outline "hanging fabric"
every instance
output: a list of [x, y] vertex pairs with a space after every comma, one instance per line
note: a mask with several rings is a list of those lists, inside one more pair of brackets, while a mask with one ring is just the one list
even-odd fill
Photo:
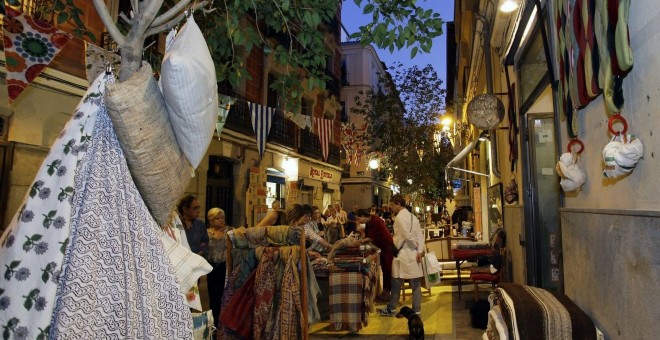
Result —
[[292, 112], [284, 112], [285, 117], [286, 117], [293, 122], [299, 127], [302, 129], [310, 129], [312, 128], [312, 124], [311, 117], [303, 114], [296, 114]]
[[[614, 114], [608, 121], [608, 128], [613, 137], [609, 143], [604, 148], [602, 154], [605, 167], [602, 174], [607, 178], [615, 178], [627, 175], [633, 171], [637, 163], [643, 156], [643, 145], [640, 139], [633, 135], [627, 134], [627, 121], [619, 114]], [[618, 120], [623, 126], [622, 131], [614, 131], [613, 125]]]
[[90, 85], [98, 76], [98, 75], [106, 71], [107, 66], [109, 65], [118, 73], [121, 67], [121, 57], [118, 55], [102, 48], [85, 41], [85, 65], [86, 75]]
[[18, 97], [52, 61], [65, 45], [70, 41], [71, 37], [68, 33], [55, 28], [49, 24], [43, 23], [8, 6], [3, 21], [3, 25], [5, 56], [5, 66], [7, 70], [7, 87], [9, 103], [13, 103]]
[[95, 122], [103, 103], [102, 95], [105, 90], [106, 79], [102, 74], [89, 88], [43, 162], [21, 206], [0, 240], [0, 267], [5, 269], [4, 276], [0, 278], [0, 324], [4, 329], [5, 334], [13, 334], [13, 338], [48, 338], [48, 329], [51, 321], [57, 288], [71, 228], [72, 202], [78, 165], [88, 150]]
[[125, 156], [106, 110], [102, 109], [99, 113], [91, 138], [91, 143], [79, 167], [71, 200], [73, 204], [70, 239], [63, 263], [48, 339], [89, 339], [101, 334], [109, 338], [130, 339], [150, 338], [167, 339], [191, 339], [193, 334], [191, 313], [160, 238], [163, 232], [150, 213], [135, 184], [129, 171]]
[[332, 137], [333, 129], [333, 121], [325, 118], [315, 117], [315, 124], [316, 128], [319, 138], [322, 151], [323, 159], [324, 162], [327, 162], [329, 153], [329, 144]]
[[254, 103], [248, 101], [251, 116], [251, 120], [254, 133], [255, 131], [256, 141], [259, 153], [261, 159], [265, 150], [269, 132], [272, 124], [272, 121], [275, 110], [269, 107]]

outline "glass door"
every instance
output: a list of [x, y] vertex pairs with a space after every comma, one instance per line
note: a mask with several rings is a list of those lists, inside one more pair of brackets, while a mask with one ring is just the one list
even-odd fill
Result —
[[559, 253], [561, 249], [559, 242], [560, 238], [559, 217], [560, 191], [559, 178], [554, 170], [558, 157], [555, 140], [555, 127], [553, 113], [545, 114], [530, 113], [526, 115], [525, 138], [525, 152], [528, 166], [524, 173], [525, 189], [529, 204], [525, 204], [525, 222], [527, 262], [527, 274], [528, 284], [552, 290], [561, 290], [561, 263]]

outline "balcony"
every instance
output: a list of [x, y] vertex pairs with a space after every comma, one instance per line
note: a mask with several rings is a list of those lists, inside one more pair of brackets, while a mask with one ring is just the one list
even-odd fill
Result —
[[322, 152], [320, 143], [319, 136], [307, 129], [300, 129], [301, 138], [300, 140], [301, 142], [298, 151], [301, 154], [313, 158], [318, 159], [322, 159]]
[[250, 136], [254, 136], [254, 132], [252, 126], [251, 118], [247, 101], [243, 98], [235, 94], [233, 95], [239, 99], [231, 107], [229, 113], [226, 120], [224, 128], [228, 129]]
[[281, 110], [276, 110], [273, 119], [271, 127], [269, 134], [268, 141], [272, 143], [278, 144], [282, 146], [294, 149], [296, 148], [296, 138], [297, 134], [296, 131], [298, 128], [293, 122], [285, 117]]

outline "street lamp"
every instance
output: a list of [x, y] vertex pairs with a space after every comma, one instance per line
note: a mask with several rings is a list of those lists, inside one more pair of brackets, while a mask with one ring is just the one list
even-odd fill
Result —
[[371, 169], [374, 170], [378, 168], [379, 167], [379, 163], [378, 159], [374, 158], [372, 158], [369, 162], [368, 164]]

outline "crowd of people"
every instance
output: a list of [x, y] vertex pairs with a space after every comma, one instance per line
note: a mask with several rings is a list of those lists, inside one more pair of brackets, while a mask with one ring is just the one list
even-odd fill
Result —
[[[398, 194], [391, 197], [391, 202], [380, 207], [373, 205], [368, 208], [360, 208], [356, 205], [347, 213], [340, 204], [330, 205], [322, 212], [319, 207], [303, 204], [295, 204], [282, 211], [279, 200], [274, 202], [270, 211], [256, 226], [261, 227], [276, 225], [287, 225], [301, 229], [305, 236], [308, 256], [312, 260], [324, 256], [339, 239], [350, 237], [358, 239], [369, 238], [374, 245], [380, 249], [380, 261], [383, 277], [383, 290], [376, 298], [382, 302], [388, 302], [387, 307], [379, 311], [382, 316], [393, 316], [404, 280], [410, 280], [413, 291], [413, 310], [418, 313], [421, 311], [421, 278], [423, 274], [421, 264], [424, 248], [424, 238], [419, 221], [407, 208], [404, 196]], [[177, 207], [178, 216], [185, 232], [186, 241], [191, 251], [205, 258], [214, 269], [207, 275], [208, 296], [217, 328], [226, 276], [227, 245], [226, 236], [233, 227], [226, 225], [226, 212], [216, 207], [210, 208], [206, 215], [206, 224], [200, 219], [201, 205], [194, 195], [186, 195], [179, 203]]]

